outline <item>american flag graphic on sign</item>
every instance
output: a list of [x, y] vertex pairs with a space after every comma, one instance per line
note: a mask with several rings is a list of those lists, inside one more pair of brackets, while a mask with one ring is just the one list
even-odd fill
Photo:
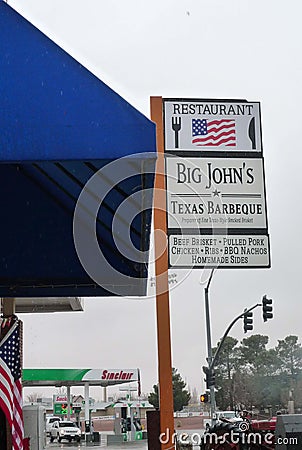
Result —
[[23, 425], [22, 402], [21, 366], [20, 339], [20, 322], [17, 320], [0, 343], [0, 407], [5, 415], [12, 432], [12, 450], [23, 450], [23, 436], [24, 432]]
[[236, 139], [235, 120], [233, 119], [210, 120], [206, 119], [192, 119], [192, 144], [199, 146], [210, 146], [214, 147], [225, 146], [236, 146]]

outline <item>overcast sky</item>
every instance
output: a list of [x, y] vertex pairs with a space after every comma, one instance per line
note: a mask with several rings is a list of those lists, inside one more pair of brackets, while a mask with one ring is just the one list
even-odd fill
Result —
[[[8, 0], [8, 4], [14, 8], [144, 114], [149, 117], [149, 97], [155, 95], [178, 98], [235, 98], [261, 102], [263, 140], [272, 264], [272, 269], [217, 270], [210, 289], [213, 343], [217, 342], [232, 319], [246, 307], [260, 301], [264, 293], [274, 299], [274, 320], [263, 324], [260, 310], [256, 311], [254, 332], [269, 335], [272, 346], [289, 334], [301, 335], [301, 222], [301, 171], [302, 155], [300, 139], [301, 128], [302, 64], [301, 39], [301, 1], [261, 0], [130, 0], [126, 1], [108, 0]], [[157, 379], [157, 353], [155, 303], [154, 296], [147, 299], [98, 298], [85, 300], [85, 313], [23, 315], [24, 325], [24, 367], [140, 368], [142, 375], [142, 391], [149, 392]], [[204, 389], [200, 367], [205, 364], [206, 344], [203, 286], [199, 283], [201, 272], [196, 269], [171, 292], [171, 315], [173, 366], [178, 369], [191, 388], [196, 387], [201, 393]], [[230, 333], [240, 340], [245, 337], [241, 321]]]

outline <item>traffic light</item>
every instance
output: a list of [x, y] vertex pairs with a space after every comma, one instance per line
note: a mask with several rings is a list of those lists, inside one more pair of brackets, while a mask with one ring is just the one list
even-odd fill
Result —
[[273, 312], [272, 314], [273, 309], [272, 304], [272, 299], [267, 298], [267, 297], [265, 294], [262, 299], [263, 313], [263, 319], [265, 323], [268, 319], [272, 319], [273, 317]]
[[204, 366], [203, 365], [203, 370], [206, 376], [205, 383], [206, 381], [206, 388], [209, 389], [211, 388], [209, 387], [215, 386], [215, 373], [213, 369], [211, 371], [208, 367]]
[[213, 386], [215, 386], [215, 372], [213, 371], [209, 371], [206, 382], [207, 389], [208, 389]]
[[253, 312], [251, 311], [249, 312], [245, 312], [244, 317], [243, 315], [244, 321], [244, 333], [246, 333], [248, 331], [252, 331], [253, 329]]
[[206, 392], [205, 394], [201, 394], [200, 397], [200, 402], [203, 403], [207, 403], [209, 400], [209, 396]]

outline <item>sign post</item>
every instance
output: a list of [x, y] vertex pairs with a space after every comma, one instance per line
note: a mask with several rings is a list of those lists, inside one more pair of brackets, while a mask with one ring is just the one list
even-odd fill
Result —
[[159, 401], [160, 411], [160, 444], [162, 450], [174, 448], [173, 436], [174, 428], [172, 374], [171, 351], [170, 321], [168, 272], [167, 230], [166, 215], [166, 197], [165, 178], [164, 155], [163, 130], [162, 101], [162, 97], [151, 97], [151, 119], [157, 124], [157, 149], [158, 155], [155, 179], [154, 207], [155, 259], [156, 285], [157, 336], [158, 348]]

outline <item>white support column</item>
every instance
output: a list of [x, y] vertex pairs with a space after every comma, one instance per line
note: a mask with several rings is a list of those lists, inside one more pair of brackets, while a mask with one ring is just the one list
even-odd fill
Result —
[[70, 387], [68, 384], [67, 389], [67, 420], [70, 420], [70, 410], [71, 398], [70, 391]]
[[[89, 383], [87, 382], [85, 382], [84, 388], [85, 406], [85, 426], [88, 421], [89, 423]], [[90, 426], [90, 423], [89, 424]]]
[[103, 401], [106, 402], [107, 402], [107, 386], [104, 386], [103, 389]]

